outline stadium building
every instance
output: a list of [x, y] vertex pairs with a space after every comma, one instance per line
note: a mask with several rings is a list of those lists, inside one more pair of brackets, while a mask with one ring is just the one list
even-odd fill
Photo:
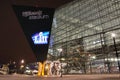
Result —
[[49, 50], [49, 54], [53, 57], [50, 59], [55, 60], [59, 60], [63, 63], [65, 63], [68, 65], [65, 67], [65, 73], [112, 73], [119, 72], [120, 66], [120, 18], [120, 0], [75, 0], [71, 2], [60, 7], [56, 9], [55, 13], [52, 27], [51, 40]]

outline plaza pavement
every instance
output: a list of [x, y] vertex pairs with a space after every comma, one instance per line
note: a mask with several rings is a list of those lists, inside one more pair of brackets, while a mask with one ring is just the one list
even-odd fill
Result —
[[54, 77], [56, 76], [48, 77], [40, 77], [36, 76], [26, 75], [15, 74], [13, 75], [0, 75], [0, 80], [120, 80], [120, 74], [91, 74], [83, 75], [85, 74], [75, 75], [64, 75], [61, 77]]

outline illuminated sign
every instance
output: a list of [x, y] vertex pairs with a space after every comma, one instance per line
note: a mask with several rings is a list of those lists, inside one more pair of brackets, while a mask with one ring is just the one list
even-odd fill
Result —
[[[15, 12], [16, 16], [17, 16], [19, 21], [21, 25], [21, 27], [25, 35], [27, 40], [30, 45], [30, 46], [33, 51], [33, 52], [35, 55], [37, 62], [43, 62], [47, 60], [48, 48], [49, 48], [50, 38], [51, 29], [53, 20], [53, 17], [55, 9], [53, 8], [36, 7], [32, 6], [27, 6], [17, 5], [13, 5], [13, 9]], [[51, 43], [51, 47], [53, 44], [54, 43]]]
[[40, 32], [33, 35], [32, 34], [32, 39], [35, 45], [36, 44], [48, 44], [49, 32], [47, 31], [45, 32]]
[[43, 12], [39, 10], [37, 11], [26, 11], [22, 12], [22, 16], [28, 18], [29, 20], [42, 19], [48, 19], [49, 17], [49, 15], [45, 14], [43, 14]]

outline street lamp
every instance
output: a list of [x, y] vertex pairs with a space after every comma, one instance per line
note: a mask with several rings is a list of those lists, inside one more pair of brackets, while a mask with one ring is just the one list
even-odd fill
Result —
[[25, 68], [24, 64], [25, 62], [23, 58], [21, 61], [20, 59], [20, 73], [23, 74], [24, 70], [24, 66]]
[[23, 63], [25, 62], [23, 58], [21, 61], [21, 64], [25, 64]]
[[111, 35], [113, 39], [115, 51], [116, 52], [116, 56], [118, 65], [119, 71], [120, 73], [120, 67], [119, 56], [116, 45], [115, 36], [116, 38], [116, 36], [113, 32]]

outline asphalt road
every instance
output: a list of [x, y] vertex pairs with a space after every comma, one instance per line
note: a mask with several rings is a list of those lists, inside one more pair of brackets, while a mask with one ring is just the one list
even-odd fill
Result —
[[14, 74], [16, 75], [0, 75], [0, 80], [120, 80], [120, 74], [102, 74], [88, 75], [66, 75], [62, 77], [40, 77], [36, 76], [24, 75]]

